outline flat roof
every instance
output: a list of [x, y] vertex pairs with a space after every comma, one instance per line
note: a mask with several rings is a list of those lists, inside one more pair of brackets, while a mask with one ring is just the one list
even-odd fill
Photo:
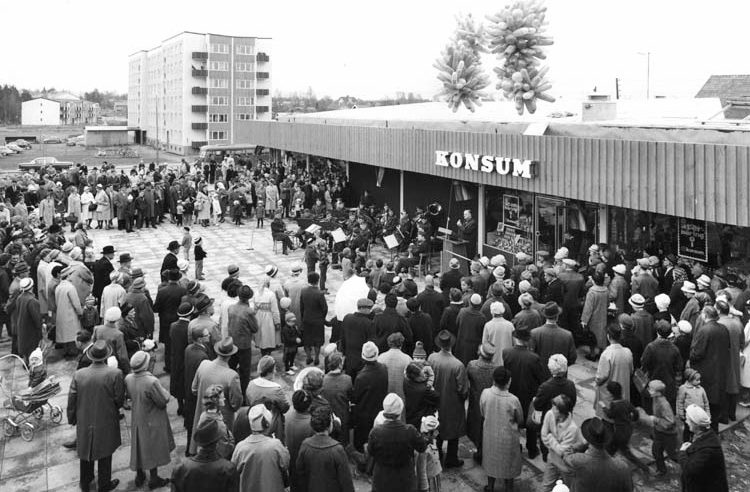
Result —
[[132, 53], [127, 57], [131, 57], [141, 52], [147, 52], [152, 51], [160, 47], [165, 43], [172, 39], [184, 34], [190, 34], [202, 36], [209, 35], [226, 37], [246, 39], [261, 39], [268, 40], [273, 39], [272, 37], [254, 36], [233, 36], [224, 34], [212, 33], [201, 33], [190, 31], [183, 31], [175, 34], [163, 40], [160, 45], [154, 47], [149, 49], [141, 49]]
[[87, 126], [83, 129], [87, 132], [89, 131], [98, 132], [104, 132], [111, 131], [109, 132], [122, 131], [136, 131], [141, 129], [139, 127], [119, 126]]

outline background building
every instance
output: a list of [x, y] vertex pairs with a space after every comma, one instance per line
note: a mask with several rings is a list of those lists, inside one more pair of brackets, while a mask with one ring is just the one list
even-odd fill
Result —
[[138, 51], [129, 57], [128, 126], [139, 127], [146, 132], [147, 143], [177, 154], [195, 154], [202, 145], [214, 144], [250, 143], [250, 121], [271, 119], [271, 38], [243, 37], [183, 32], [166, 40], [159, 46], [147, 51]]
[[100, 104], [86, 101], [72, 94], [64, 92], [49, 92], [38, 96], [31, 100], [22, 103], [22, 125], [48, 125], [57, 126], [61, 125], [80, 126], [88, 124], [96, 124], [100, 116]]
[[22, 103], [22, 126], [29, 126], [34, 125], [55, 126], [60, 125], [60, 103], [46, 98], [37, 98], [26, 101]]

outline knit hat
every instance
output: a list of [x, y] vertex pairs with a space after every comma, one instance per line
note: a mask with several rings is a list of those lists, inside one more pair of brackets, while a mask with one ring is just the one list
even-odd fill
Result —
[[115, 322], [119, 320], [122, 316], [121, 310], [118, 306], [113, 306], [106, 310], [104, 318], [105, 322]]
[[504, 314], [505, 312], [505, 308], [503, 303], [498, 301], [496, 301], [491, 303], [490, 308], [490, 312], [492, 316], [500, 316]]
[[504, 255], [500, 254], [493, 256], [490, 261], [490, 265], [493, 267], [501, 266], [506, 264], [506, 259]]
[[285, 314], [285, 320], [287, 324], [289, 324], [293, 321], [296, 321], [296, 315], [292, 312], [290, 311]]
[[395, 393], [390, 393], [383, 399], [383, 413], [386, 415], [398, 415], [400, 416], [403, 410], [404, 406], [403, 400]]
[[520, 293], [526, 293], [531, 287], [531, 283], [527, 280], [521, 280], [518, 285], [518, 289]]
[[668, 294], [658, 294], [654, 299], [657, 309], [661, 311], [665, 311], [669, 307], [671, 300]]
[[501, 266], [497, 266], [493, 271], [492, 273], [495, 278], [499, 280], [503, 279], [505, 275], [505, 270], [506, 269]]
[[679, 320], [677, 324], [678, 330], [682, 333], [686, 334], [690, 334], [691, 333], [693, 328], [690, 322], [686, 320]]
[[414, 359], [420, 358], [421, 359], [426, 359], [427, 355], [422, 342], [421, 341], [417, 341], [415, 345], [415, 348], [413, 352], [412, 357]]
[[361, 358], [365, 361], [372, 362], [377, 360], [379, 353], [378, 347], [372, 342], [368, 341], [363, 345], [361, 353]]
[[548, 368], [553, 375], [563, 374], [567, 371], [568, 363], [567, 359], [564, 355], [560, 354], [552, 354], [548, 360]]
[[146, 352], [140, 350], [135, 352], [131, 358], [130, 361], [131, 370], [135, 373], [144, 371], [147, 369], [150, 359], [150, 355]]
[[451, 258], [449, 262], [449, 267], [452, 269], [458, 269], [460, 268], [460, 264], [457, 258]]
[[687, 407], [686, 412], [686, 419], [696, 425], [702, 427], [709, 427], [711, 423], [711, 419], [704, 409], [695, 404], [692, 404]]

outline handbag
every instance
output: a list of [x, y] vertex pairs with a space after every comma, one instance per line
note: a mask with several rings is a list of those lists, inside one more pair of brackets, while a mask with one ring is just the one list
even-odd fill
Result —
[[534, 406], [534, 400], [533, 398], [529, 405], [527, 413], [526, 426], [527, 429], [540, 429], [542, 424], [542, 418], [543, 412], [535, 409]]
[[90, 211], [96, 211], [98, 207], [98, 204], [93, 202], [89, 204], [88, 209]]
[[635, 386], [639, 393], [643, 393], [649, 383], [649, 379], [645, 372], [640, 368], [639, 368], [634, 371], [633, 376], [633, 382]]

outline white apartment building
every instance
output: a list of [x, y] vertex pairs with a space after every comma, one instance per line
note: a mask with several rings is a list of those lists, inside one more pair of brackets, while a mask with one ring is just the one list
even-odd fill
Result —
[[129, 56], [128, 125], [146, 130], [146, 142], [151, 145], [158, 145], [164, 150], [182, 155], [195, 154], [202, 145], [252, 143], [248, 123], [253, 120], [271, 120], [271, 38], [236, 37], [205, 33], [195, 33], [186, 31], [169, 38], [156, 48], [139, 51]]
[[22, 126], [28, 126], [32, 125], [55, 126], [60, 125], [60, 102], [40, 97], [22, 102]]

